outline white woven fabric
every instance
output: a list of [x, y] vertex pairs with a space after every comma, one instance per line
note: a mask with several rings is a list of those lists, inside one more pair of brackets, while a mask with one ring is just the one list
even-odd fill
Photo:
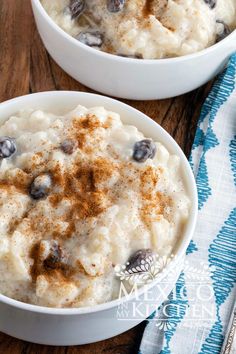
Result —
[[[187, 264], [176, 285], [175, 291], [171, 293], [168, 299], [149, 321], [146, 326], [140, 348], [140, 354], [219, 354], [221, 349], [233, 304], [236, 296], [236, 54], [231, 59], [226, 69], [218, 78], [202, 109], [190, 159], [198, 187], [199, 203], [199, 213], [196, 231], [188, 249], [186, 258]], [[163, 308], [168, 304], [168, 313], [163, 314]], [[160, 319], [165, 323], [160, 325]], [[209, 273], [205, 267], [209, 267]], [[201, 276], [197, 276], [198, 270]]]

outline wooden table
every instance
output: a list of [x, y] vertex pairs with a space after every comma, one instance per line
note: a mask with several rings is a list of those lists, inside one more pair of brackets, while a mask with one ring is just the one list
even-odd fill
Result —
[[[18, 96], [34, 92], [49, 90], [75, 90], [93, 92], [71, 78], [61, 70], [49, 56], [44, 48], [36, 30], [29, 0], [0, 0], [0, 102]], [[210, 84], [188, 94], [175, 98], [165, 100], [144, 102], [140, 101], [124, 101], [143, 112], [155, 120], [173, 136], [188, 156], [191, 148], [200, 111], [201, 106], [211, 86]], [[77, 347], [49, 347], [32, 344], [15, 339], [0, 333], [0, 353], [8, 354], [27, 353], [55, 353], [59, 354], [64, 353], [98, 354], [102, 353], [111, 354], [133, 354], [137, 352], [145, 324], [143, 323], [129, 331], [112, 339], [98, 343]]]

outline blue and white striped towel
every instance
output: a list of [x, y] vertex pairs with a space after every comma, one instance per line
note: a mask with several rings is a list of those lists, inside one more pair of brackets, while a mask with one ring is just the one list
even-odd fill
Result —
[[[186, 259], [189, 269], [201, 271], [203, 264], [210, 267], [207, 279], [197, 281], [186, 276], [185, 270], [183, 271], [177, 282], [176, 286], [166, 302], [152, 315], [146, 326], [138, 354], [219, 354], [221, 349], [230, 314], [236, 295], [236, 55], [233, 55], [226, 69], [218, 78], [202, 109], [192, 150], [190, 161], [197, 182], [199, 201], [199, 213], [196, 231], [187, 251]], [[166, 319], [166, 325], [161, 326], [157, 324], [159, 317]], [[168, 310], [163, 315], [163, 309], [168, 303]]]

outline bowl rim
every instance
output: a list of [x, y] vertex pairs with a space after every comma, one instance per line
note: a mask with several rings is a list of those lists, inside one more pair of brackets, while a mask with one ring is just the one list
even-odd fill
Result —
[[134, 300], [137, 294], [138, 298], [142, 296], [145, 290], [148, 290], [153, 287], [158, 283], [173, 269], [183, 260], [188, 246], [191, 240], [197, 222], [198, 204], [198, 199], [196, 183], [191, 167], [184, 153], [180, 147], [170, 134], [156, 122], [140, 111], [118, 100], [98, 94], [76, 91], [46, 91], [20, 96], [0, 103], [0, 112], [3, 106], [9, 107], [13, 104], [14, 108], [14, 112], [16, 112], [15, 105], [23, 100], [27, 101], [34, 97], [39, 97], [39, 96], [47, 98], [53, 97], [64, 98], [69, 95], [77, 96], [78, 100], [82, 97], [92, 97], [101, 99], [101, 106], [105, 106], [107, 102], [119, 106], [129, 112], [131, 111], [139, 117], [138, 119], [142, 119], [147, 122], [152, 122], [152, 124], [158, 130], [159, 134], [164, 135], [168, 140], [176, 154], [181, 157], [183, 168], [185, 171], [185, 178], [189, 185], [191, 185], [191, 194], [192, 201], [191, 212], [185, 227], [184, 237], [179, 244], [175, 259], [170, 262], [167, 267], [164, 268], [164, 272], [160, 273], [158, 277], [149, 284], [143, 287], [138, 290], [136, 294], [130, 294], [128, 297], [119, 298], [114, 300], [93, 306], [77, 308], [57, 308], [34, 305], [22, 302], [0, 294], [0, 303], [3, 303], [18, 309], [44, 314], [59, 315], [76, 315], [94, 313], [111, 309], [127, 301]]
[[118, 61], [125, 63], [131, 62], [132, 64], [139, 65], [159, 65], [165, 64], [167, 65], [178, 62], [191, 60], [208, 54], [225, 44], [227, 42], [231, 41], [236, 34], [236, 29], [232, 31], [229, 35], [222, 40], [216, 43], [211, 46], [197, 52], [189, 54], [182, 56], [170, 58], [152, 59], [144, 59], [140, 60], [140, 59], [124, 57], [98, 50], [88, 46], [80, 42], [70, 35], [65, 31], [58, 25], [56, 23], [50, 16], [42, 5], [40, 0], [31, 0], [32, 6], [34, 10], [34, 5], [41, 15], [41, 16], [45, 18], [51, 27], [59, 33], [63, 37], [68, 40], [73, 44], [89, 53], [96, 55], [99, 57], [109, 60], [113, 60]]

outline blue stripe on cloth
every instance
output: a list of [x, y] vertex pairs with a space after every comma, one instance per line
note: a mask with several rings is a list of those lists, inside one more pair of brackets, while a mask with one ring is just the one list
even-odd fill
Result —
[[233, 139], [230, 143], [230, 153], [229, 151], [230, 157], [231, 167], [233, 174], [235, 187], [236, 185], [236, 136], [235, 134], [234, 141]]
[[191, 240], [186, 252], [187, 255], [192, 253], [196, 251], [198, 251], [198, 249], [196, 245], [193, 240]]

